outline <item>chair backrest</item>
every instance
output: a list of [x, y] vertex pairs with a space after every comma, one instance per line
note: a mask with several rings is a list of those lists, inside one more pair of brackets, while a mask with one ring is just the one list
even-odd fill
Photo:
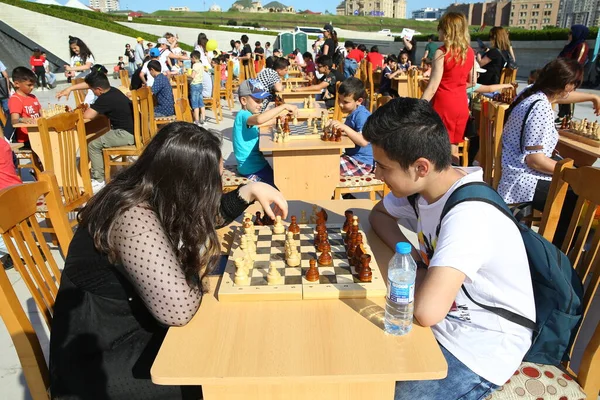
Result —
[[45, 170], [60, 175], [65, 208], [69, 212], [84, 205], [93, 196], [91, 181], [86, 133], [83, 114], [79, 108], [72, 112], [65, 112], [49, 118], [40, 118], [36, 120], [40, 134], [45, 161]]
[[[590, 182], [600, 182], [600, 169], [592, 167], [573, 168], [573, 160], [565, 159], [557, 163], [542, 218], [539, 231], [545, 238], [551, 241], [554, 237], [569, 186], [578, 197], [562, 247], [562, 251], [567, 254], [572, 264], [585, 286], [583, 302], [583, 321], [580, 327], [586, 324], [586, 316], [598, 315], [589, 312], [600, 283], [600, 229], [592, 227], [600, 204], [600, 187]], [[596, 399], [600, 388], [600, 324], [598, 324], [589, 342], [585, 348], [578, 373], [577, 380], [589, 399]], [[572, 347], [569, 351], [569, 356], [573, 355]], [[575, 342], [579, 337], [579, 330]], [[569, 368], [568, 362], [565, 367]]]
[[480, 142], [480, 163], [483, 167], [484, 173], [484, 181], [497, 189], [500, 180], [501, 174], [502, 142], [502, 133], [504, 125], [505, 113], [508, 108], [507, 104], [497, 102], [483, 99], [481, 103], [480, 124], [479, 130]]
[[415, 68], [408, 70], [407, 83], [408, 97], [420, 99], [423, 94], [420, 87], [419, 82], [423, 78], [419, 70]]
[[185, 98], [178, 98], [175, 103], [175, 109], [176, 117], [177, 121], [182, 121], [192, 123], [193, 119], [190, 107], [189, 101]]
[[119, 77], [121, 81], [121, 85], [128, 89], [130, 89], [130, 82], [129, 73], [127, 69], [121, 69], [123, 70], [119, 70]]
[[0, 107], [0, 124], [1, 122], [2, 126], [6, 126], [7, 120], [7, 116], [6, 116], [2, 107]]
[[510, 84], [516, 81], [516, 78], [518, 69], [507, 68], [503, 68], [501, 72], [500, 80], [499, 84]]
[[469, 153], [468, 155], [470, 140], [469, 142], [469, 138], [465, 137], [464, 136], [463, 142], [462, 142], [457, 145], [458, 149], [458, 153], [460, 160], [460, 165], [464, 167], [468, 167], [469, 157]]
[[134, 124], [134, 135], [135, 145], [140, 151], [147, 144], [156, 133], [156, 126], [154, 120], [154, 109], [151, 89], [147, 87], [131, 91], [131, 96], [133, 108]]
[[367, 76], [367, 80], [366, 87], [369, 94], [369, 104], [368, 106], [371, 113], [374, 111], [375, 104], [374, 103], [376, 97], [375, 96], [375, 89], [374, 76], [373, 67], [372, 63], [368, 62], [368, 64], [366, 72]]
[[[39, 173], [38, 182], [10, 187], [0, 191], [0, 232], [18, 272], [21, 276], [50, 329], [52, 319], [53, 307], [60, 281], [60, 272], [46, 242], [36, 218], [36, 206], [39, 196], [46, 196], [46, 202], [64, 255], [72, 237], [72, 231], [66, 218], [66, 213], [63, 213], [55, 177], [51, 172]], [[48, 391], [50, 383], [48, 368], [38, 337], [19, 300], [6, 273], [0, 264], [0, 314], [13, 341], [29, 391], [33, 399], [49, 399]]]
[[376, 107], [377, 109], [382, 106], [386, 104], [393, 99], [391, 96], [385, 96], [379, 95], [377, 98], [377, 102]]
[[[89, 89], [80, 89], [78, 90], [74, 90], [73, 93], [76, 104], [76, 106], [83, 104], [86, 96], [86, 94]], [[72, 78], [71, 83], [73, 86], [77, 84], [85, 82], [85, 78]]]
[[179, 75], [175, 75], [175, 81], [178, 94], [175, 98], [189, 98], [189, 92], [187, 75], [181, 74]]
[[[339, 101], [336, 100], [335, 102], [333, 115], [333, 119], [338, 121], [342, 121], [343, 115], [341, 108], [339, 104]], [[336, 81], [336, 99], [338, 99], [337, 94], [339, 92], [339, 88], [342, 82], [338, 81], [337, 83]]]
[[[213, 91], [212, 95], [213, 99], [216, 103], [220, 104], [220, 100], [221, 80], [221, 70], [222, 66], [220, 64], [216, 64], [214, 69], [213, 86]], [[250, 65], [253, 62], [249, 62]]]

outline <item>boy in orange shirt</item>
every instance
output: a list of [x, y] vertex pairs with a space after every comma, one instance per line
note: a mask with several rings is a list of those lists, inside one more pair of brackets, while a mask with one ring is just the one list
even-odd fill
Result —
[[[36, 75], [29, 69], [25, 67], [16, 67], [11, 74], [15, 89], [15, 93], [9, 99], [8, 105], [12, 124], [25, 123], [35, 123], [36, 119], [42, 116], [42, 108], [36, 96], [31, 93], [36, 83]], [[17, 142], [24, 143], [28, 146], [29, 142], [28, 133], [26, 128], [16, 128]]]

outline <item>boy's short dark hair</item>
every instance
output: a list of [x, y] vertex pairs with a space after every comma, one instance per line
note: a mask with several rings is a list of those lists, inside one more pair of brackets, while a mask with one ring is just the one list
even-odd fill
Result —
[[249, 37], [245, 34], [241, 36], [241, 41], [243, 44], [247, 44], [249, 40]]
[[326, 66], [330, 69], [332, 69], [333, 63], [333, 61], [331, 57], [327, 55], [322, 55], [317, 58], [317, 64], [319, 65]]
[[347, 48], [354, 48], [354, 42], [353, 42], [349, 40], [345, 42], [344, 47]]
[[435, 41], [435, 35], [432, 34], [428, 36], [428, 40]]
[[357, 48], [359, 50], [364, 52], [368, 50], [367, 49], [366, 45], [362, 44], [359, 44]]
[[304, 52], [302, 56], [306, 59], [310, 59], [312, 62], [313, 58], [313, 57], [312, 53], [308, 52]]
[[87, 83], [90, 88], [110, 89], [110, 84], [107, 75], [97, 72], [93, 72], [85, 77], [85, 83]]
[[370, 143], [383, 149], [388, 158], [397, 162], [403, 170], [407, 170], [418, 158], [425, 158], [433, 164], [436, 171], [441, 171], [451, 166], [451, 147], [447, 131], [440, 117], [433, 109], [428, 101], [411, 98], [396, 98], [376, 110], [368, 119], [363, 128], [363, 136]]
[[338, 95], [343, 96], [347, 96], [351, 95], [355, 101], [361, 98], [365, 99], [365, 87], [362, 81], [355, 77], [351, 77], [344, 80], [339, 87], [338, 91]]
[[431, 66], [432, 64], [432, 59], [428, 58], [426, 58], [422, 60], [423, 64]]
[[149, 71], [151, 69], [157, 72], [161, 72], [162, 71], [162, 67], [159, 61], [155, 60], [153, 60], [149, 62], [147, 67]]
[[200, 59], [201, 57], [201, 55], [199, 51], [195, 50], [191, 52], [190, 57], [191, 58], [195, 58]]
[[393, 62], [398, 62], [398, 59], [396, 55], [394, 54], [389, 54], [386, 59], [386, 63]]
[[241, 41], [240, 40], [236, 40], [235, 43], [240, 43], [241, 45]]
[[290, 64], [288, 60], [284, 58], [277, 57], [273, 62], [272, 69], [275, 70], [279, 70], [287, 68]]
[[261, 45], [260, 41], [256, 41], [255, 44], [255, 46], [260, 46]]
[[271, 44], [271, 43], [267, 41], [265, 44], [265, 46], [270, 46]]
[[12, 74], [12, 80], [16, 82], [35, 82], [37, 81], [37, 77], [34, 72], [30, 69], [25, 67], [17, 67], [13, 69]]
[[378, 46], [376, 45], [375, 45], [371, 47], [370, 52], [379, 52]]

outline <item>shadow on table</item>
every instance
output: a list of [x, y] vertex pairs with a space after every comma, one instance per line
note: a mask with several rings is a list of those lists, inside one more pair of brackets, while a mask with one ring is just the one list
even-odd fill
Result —
[[359, 314], [369, 321], [382, 330], [384, 330], [384, 322], [385, 312], [384, 308], [379, 305], [368, 299], [341, 299], [341, 301], [357, 312]]

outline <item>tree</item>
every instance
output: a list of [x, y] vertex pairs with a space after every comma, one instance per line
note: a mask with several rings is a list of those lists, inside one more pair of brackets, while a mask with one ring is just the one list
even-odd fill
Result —
[[330, 10], [325, 10], [324, 13], [326, 15], [330, 15], [332, 14], [328, 11]]

